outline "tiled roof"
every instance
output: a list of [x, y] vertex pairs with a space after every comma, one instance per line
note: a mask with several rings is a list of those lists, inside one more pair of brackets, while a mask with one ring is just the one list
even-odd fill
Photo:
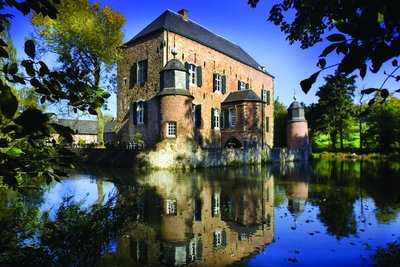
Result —
[[58, 119], [58, 123], [64, 126], [69, 127], [73, 130], [78, 134], [97, 134], [97, 121], [91, 120], [87, 120], [69, 119]]
[[181, 15], [169, 10], [167, 10], [125, 44], [129, 45], [153, 33], [163, 30], [167, 30], [183, 36], [216, 50], [224, 54], [245, 64], [263, 72], [272, 77], [272, 75], [263, 70], [262, 66], [260, 65], [248, 54], [239, 46], [218, 35], [213, 33], [200, 25], [190, 20], [184, 20]]
[[222, 103], [223, 104], [235, 102], [242, 102], [246, 101], [255, 102], [262, 102], [262, 100], [257, 96], [253, 90], [249, 89], [245, 90], [240, 90], [232, 92], [228, 95]]
[[[86, 134], [95, 135], [97, 134], [97, 130], [98, 122], [95, 120], [89, 120], [67, 119], [58, 119], [58, 123], [64, 126], [69, 127], [73, 130], [78, 134]], [[104, 132], [107, 133], [114, 132], [115, 122], [116, 121], [110, 121], [105, 124], [105, 128]]]

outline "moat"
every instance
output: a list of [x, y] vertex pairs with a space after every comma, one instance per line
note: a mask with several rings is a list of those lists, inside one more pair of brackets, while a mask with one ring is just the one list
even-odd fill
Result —
[[54, 218], [64, 198], [69, 197], [86, 207], [112, 200], [113, 205], [126, 201], [136, 202], [130, 211], [134, 218], [104, 250], [101, 254], [101, 266], [233, 266], [369, 266], [373, 264], [371, 256], [377, 248], [400, 238], [400, 164], [380, 162], [360, 162], [318, 161], [308, 165], [291, 164], [262, 167], [246, 167], [235, 169], [224, 169], [218, 168], [188, 172], [154, 171], [150, 173], [135, 174], [129, 171], [114, 170], [102, 171], [93, 169], [76, 171], [60, 182], [56, 182], [47, 187], [41, 196], [31, 201], [30, 206], [38, 207], [41, 212], [49, 211], [50, 219]]

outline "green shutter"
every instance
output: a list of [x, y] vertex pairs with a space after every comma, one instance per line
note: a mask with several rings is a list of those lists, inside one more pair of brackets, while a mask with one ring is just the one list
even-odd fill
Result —
[[134, 102], [132, 106], [133, 122], [134, 125], [137, 125], [137, 102]]
[[148, 72], [148, 60], [146, 60], [148, 59], [144, 60], [143, 69], [144, 67], [144, 83], [147, 82]]
[[224, 122], [225, 124], [224, 115], [225, 115], [222, 109], [220, 111], [220, 128], [223, 129], [225, 128]]
[[200, 237], [197, 241], [197, 253], [196, 258], [197, 260], [201, 260], [202, 259], [203, 247], [202, 241]]
[[226, 92], [226, 76], [224, 75], [221, 77], [222, 81], [222, 93], [225, 94]]
[[196, 68], [197, 82], [197, 86], [200, 87], [202, 86], [202, 68], [201, 66], [197, 66]]
[[201, 116], [201, 105], [196, 105], [195, 108], [195, 118], [196, 128], [201, 128], [202, 119]]
[[134, 87], [136, 85], [137, 81], [137, 64], [136, 62], [131, 66], [130, 73], [130, 85], [129, 83], [130, 88]]
[[216, 90], [216, 79], [217, 75], [215, 72], [213, 75], [213, 92], [217, 91]]
[[225, 119], [224, 126], [225, 128], [229, 128], [230, 127], [229, 124], [229, 111], [228, 109], [224, 109], [224, 121]]
[[211, 129], [214, 129], [215, 124], [214, 117], [214, 108], [211, 108]]
[[266, 132], [269, 132], [269, 117], [266, 117], [265, 124]]
[[148, 113], [148, 102], [146, 101], [141, 103], [143, 103], [143, 121], [145, 125], [147, 123]]
[[225, 247], [227, 246], [227, 237], [225, 229], [223, 229], [222, 232], [222, 246]]
[[246, 83], [245, 88], [248, 89], [249, 89], [249, 83]]
[[239, 79], [238, 81], [238, 90], [241, 90], [240, 84], [241, 86], [241, 81]]
[[270, 105], [270, 91], [267, 91], [267, 100], [266, 98], [267, 105]]

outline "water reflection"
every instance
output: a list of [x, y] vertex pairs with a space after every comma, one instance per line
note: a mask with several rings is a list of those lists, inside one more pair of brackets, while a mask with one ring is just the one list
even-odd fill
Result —
[[[38, 207], [42, 211], [49, 210], [53, 219], [64, 196], [71, 196], [84, 207], [105, 203], [116, 194], [115, 207], [128, 207], [129, 215], [125, 224], [118, 232], [117, 238], [108, 244], [101, 257], [99, 266], [224, 266], [229, 265], [252, 266], [285, 266], [296, 263], [296, 266], [368, 266], [372, 264], [370, 257], [376, 248], [399, 238], [400, 220], [399, 165], [382, 162], [350, 162], [318, 161], [311, 165], [291, 164], [270, 166], [266, 168], [212, 169], [185, 173], [161, 171], [139, 174], [118, 170], [89, 170], [72, 173], [69, 178], [54, 184], [48, 189], [24, 198], [23, 202], [30, 208]], [[0, 202], [2, 210], [6, 210], [9, 201], [2, 197]]]
[[[188, 264], [203, 266], [225, 266], [233, 263], [261, 249], [273, 240], [273, 216], [274, 182], [272, 177], [266, 171], [256, 170], [245, 170], [243, 173], [225, 170], [206, 173], [179, 174], [165, 171], [154, 172], [149, 175], [138, 179], [138, 184], [143, 187], [153, 188], [141, 197], [137, 209], [137, 219], [139, 223], [132, 225], [131, 229], [118, 241], [118, 248], [112, 258], [125, 259], [131, 266], [163, 264], [177, 266]], [[123, 190], [130, 190], [121, 185], [120, 192], [124, 195]]]

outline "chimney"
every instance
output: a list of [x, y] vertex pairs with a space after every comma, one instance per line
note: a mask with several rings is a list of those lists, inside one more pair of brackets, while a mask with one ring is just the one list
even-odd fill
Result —
[[189, 14], [188, 10], [184, 9], [182, 9], [178, 11], [178, 15], [179, 13], [185, 21], [188, 21], [189, 19]]

